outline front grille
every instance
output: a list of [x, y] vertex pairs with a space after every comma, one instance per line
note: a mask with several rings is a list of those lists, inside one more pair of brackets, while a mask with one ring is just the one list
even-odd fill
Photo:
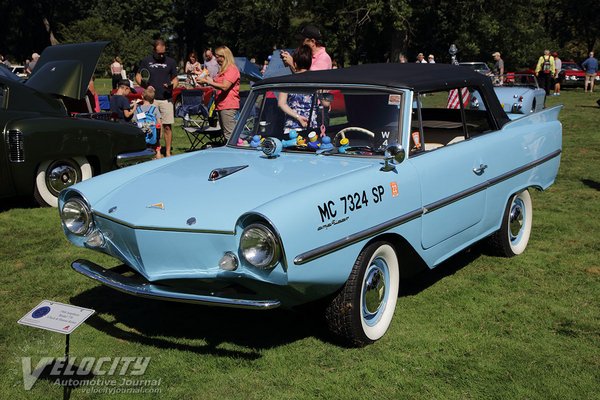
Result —
[[96, 119], [97, 120], [110, 121], [112, 116], [112, 113], [108, 112], [100, 112], [98, 113], [84, 113], [74, 114], [75, 117], [80, 118]]
[[25, 160], [23, 139], [23, 135], [21, 131], [17, 130], [9, 130], [7, 138], [7, 143], [9, 154], [9, 162], [24, 162]]

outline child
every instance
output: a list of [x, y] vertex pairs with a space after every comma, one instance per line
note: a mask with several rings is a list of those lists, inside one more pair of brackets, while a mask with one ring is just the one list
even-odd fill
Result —
[[155, 90], [152, 86], [148, 86], [143, 93], [143, 104], [137, 106], [134, 115], [134, 119], [140, 129], [142, 129], [146, 134], [146, 142], [148, 147], [154, 149], [156, 153], [156, 158], [162, 158], [160, 142], [160, 137], [161, 115], [157, 107], [153, 105], [155, 94]]

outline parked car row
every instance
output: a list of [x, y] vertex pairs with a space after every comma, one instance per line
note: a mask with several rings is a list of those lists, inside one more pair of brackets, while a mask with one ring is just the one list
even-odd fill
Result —
[[[585, 71], [575, 62], [571, 60], [566, 61], [562, 61], [562, 68], [563, 86], [583, 86], [585, 81]], [[469, 68], [484, 75], [492, 76], [492, 72], [488, 65], [484, 62], [460, 62], [459, 65]], [[514, 78], [514, 72], [505, 72], [504, 82], [511, 82]], [[535, 74], [535, 67], [516, 73], [518, 74]], [[595, 77], [596, 82], [600, 82], [600, 74]]]

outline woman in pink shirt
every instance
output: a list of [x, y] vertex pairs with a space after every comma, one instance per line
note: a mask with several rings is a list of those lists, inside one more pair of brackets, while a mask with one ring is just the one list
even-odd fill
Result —
[[221, 127], [226, 138], [229, 140], [235, 126], [236, 118], [240, 103], [239, 91], [240, 85], [240, 73], [235, 64], [234, 56], [229, 48], [224, 45], [215, 49], [215, 57], [220, 68], [218, 73], [214, 79], [209, 76], [201, 79], [200, 82], [205, 83], [217, 89], [217, 93], [215, 101]]

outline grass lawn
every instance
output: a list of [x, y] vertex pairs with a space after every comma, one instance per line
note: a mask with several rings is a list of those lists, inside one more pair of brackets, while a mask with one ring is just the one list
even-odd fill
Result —
[[[532, 236], [526, 253], [508, 260], [485, 255], [477, 245], [433, 270], [403, 282], [393, 324], [382, 340], [364, 349], [348, 349], [333, 342], [317, 317], [309, 312], [268, 311], [260, 312], [213, 308], [140, 299], [102, 287], [71, 270], [69, 262], [82, 257], [110, 267], [118, 264], [111, 258], [73, 246], [64, 238], [56, 209], [24, 208], [17, 200], [0, 201], [0, 292], [4, 300], [0, 304], [0, 399], [45, 399], [62, 397], [62, 388], [49, 379], [40, 379], [29, 392], [23, 388], [22, 357], [31, 357], [34, 365], [43, 357], [60, 357], [64, 351], [64, 335], [18, 325], [16, 321], [44, 298], [95, 309], [96, 313], [71, 336], [71, 357], [152, 357], [144, 375], [127, 378], [160, 380], [160, 393], [122, 394], [122, 398], [209, 399], [556, 399], [598, 399], [600, 383], [600, 111], [595, 102], [599, 94], [590, 95], [580, 90], [563, 91], [562, 97], [548, 97], [548, 105], [565, 104], [560, 116], [565, 134], [561, 168], [556, 183], [547, 192], [533, 192], [534, 219]], [[72, 399], [115, 398], [109, 393], [92, 394], [76, 387], [71, 394]], [[174, 152], [183, 152], [189, 144], [181, 129], [175, 130]]]

